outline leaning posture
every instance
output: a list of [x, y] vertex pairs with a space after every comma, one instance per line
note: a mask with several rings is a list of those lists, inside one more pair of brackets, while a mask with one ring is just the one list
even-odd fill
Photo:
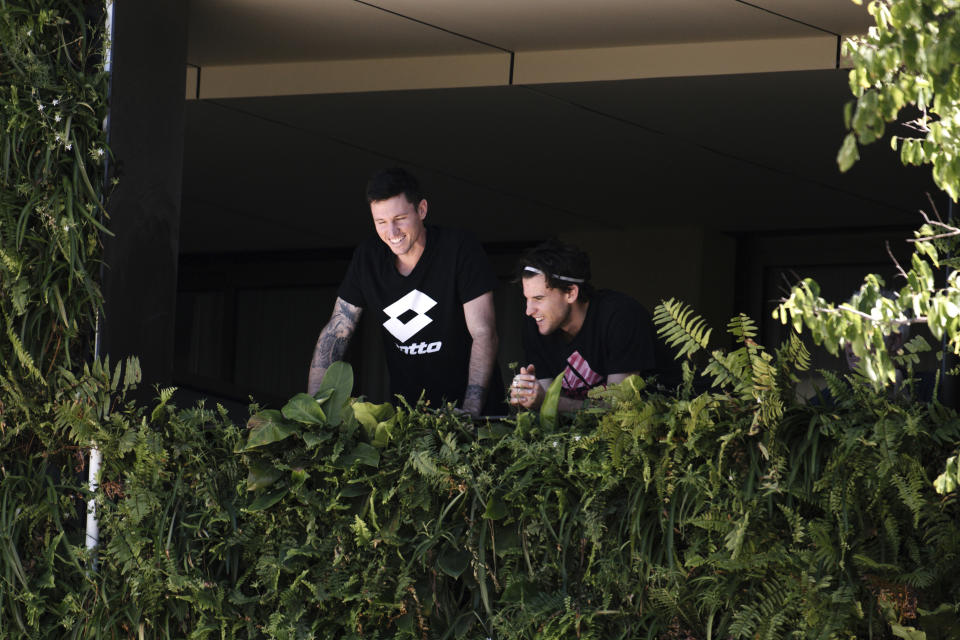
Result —
[[492, 290], [499, 284], [479, 243], [465, 232], [424, 224], [429, 203], [422, 197], [417, 179], [402, 168], [391, 168], [376, 173], [367, 184], [366, 194], [377, 235], [357, 247], [339, 291], [330, 320], [319, 335], [309, 372], [308, 393], [315, 393], [329, 364], [342, 358], [364, 308], [373, 311], [381, 324], [392, 393], [401, 395], [413, 404], [421, 395], [434, 406], [451, 400], [473, 415], [492, 412], [484, 404], [491, 384], [501, 387], [498, 374], [493, 380], [498, 342]]
[[514, 377], [510, 392], [511, 404], [534, 410], [540, 406], [550, 383], [558, 374], [563, 373], [559, 410], [574, 411], [584, 406], [588, 391], [594, 387], [619, 383], [631, 374], [650, 375], [657, 372], [656, 342], [650, 315], [640, 303], [624, 294], [608, 290], [595, 290], [590, 283], [590, 264], [588, 255], [576, 247], [551, 240], [524, 253], [518, 266], [518, 273], [526, 303], [523, 339], [528, 364]]

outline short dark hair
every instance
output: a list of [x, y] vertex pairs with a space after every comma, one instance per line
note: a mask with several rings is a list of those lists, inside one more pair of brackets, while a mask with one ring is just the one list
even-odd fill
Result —
[[[528, 250], [521, 256], [517, 269], [517, 281], [523, 278], [529, 278], [541, 273], [545, 276], [547, 287], [568, 291], [575, 285], [579, 288], [578, 300], [588, 301], [594, 293], [594, 288], [590, 282], [591, 276], [590, 260], [588, 254], [573, 245], [564, 243], [552, 237], [545, 242]], [[583, 282], [572, 282], [568, 279], [580, 280]]]
[[391, 167], [376, 172], [368, 181], [366, 187], [366, 197], [368, 204], [389, 199], [401, 194], [412, 204], [416, 206], [423, 198], [417, 178], [403, 168], [397, 167]]

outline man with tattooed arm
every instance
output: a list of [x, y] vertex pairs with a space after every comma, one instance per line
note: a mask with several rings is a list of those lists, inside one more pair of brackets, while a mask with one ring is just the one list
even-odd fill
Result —
[[495, 363], [498, 344], [492, 290], [499, 284], [479, 243], [466, 232], [424, 224], [428, 207], [415, 177], [402, 168], [392, 168], [380, 171], [368, 181], [366, 193], [377, 235], [358, 245], [340, 289], [331, 318], [320, 334], [309, 370], [308, 393], [315, 393], [329, 364], [342, 358], [363, 310], [370, 309], [381, 323], [392, 393], [401, 395], [413, 405], [422, 395], [433, 407], [450, 400], [472, 415], [500, 413], [502, 383]]

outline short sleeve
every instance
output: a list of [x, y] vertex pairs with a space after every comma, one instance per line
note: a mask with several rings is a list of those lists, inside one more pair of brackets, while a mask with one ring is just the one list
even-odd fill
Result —
[[653, 325], [648, 312], [638, 302], [620, 308], [612, 313], [605, 328], [604, 357], [608, 374], [633, 372], [650, 373], [655, 371], [656, 363], [654, 345]]
[[355, 249], [350, 263], [345, 276], [338, 290], [338, 297], [350, 304], [357, 307], [364, 308], [367, 306], [363, 292], [363, 274], [364, 268], [363, 261], [364, 246], [360, 245]]
[[456, 262], [456, 270], [457, 286], [460, 302], [465, 303], [470, 301], [489, 291], [494, 291], [498, 287], [499, 282], [481, 245], [472, 235], [464, 233], [458, 247]]

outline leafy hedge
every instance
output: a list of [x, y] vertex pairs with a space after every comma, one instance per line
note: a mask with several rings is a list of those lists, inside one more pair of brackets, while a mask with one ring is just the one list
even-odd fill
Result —
[[96, 273], [99, 269], [103, 172], [106, 154], [102, 127], [106, 112], [107, 75], [102, 71], [102, 11], [89, 13], [84, 2], [24, 0], [0, 3], [0, 229], [0, 351], [0, 390], [17, 405], [26, 405], [50, 392], [46, 387], [59, 366], [76, 367], [90, 354], [92, 331], [101, 302]]
[[[608, 408], [583, 411], [566, 424], [554, 416], [523, 413], [508, 421], [473, 424], [452, 412], [376, 405], [351, 397], [352, 376], [347, 365], [332, 367], [317, 398], [299, 394], [280, 410], [256, 410], [246, 430], [232, 425], [222, 409], [176, 409], [166, 389], [151, 412], [122, 400], [124, 386], [137, 380], [135, 362], [110, 370], [95, 366], [78, 379], [64, 372], [61, 395], [31, 429], [42, 442], [28, 458], [4, 455], [0, 513], [5, 577], [0, 582], [0, 626], [10, 637], [285, 638], [534, 638], [889, 637], [922, 628], [929, 638], [957, 637], [960, 567], [957, 502], [936, 497], [931, 482], [952, 443], [960, 440], [960, 421], [954, 411], [876, 394], [864, 382], [828, 375], [831, 398], [819, 404], [796, 404], [791, 395], [795, 372], [805, 364], [805, 352], [796, 341], [771, 356], [753, 342], [753, 325], [742, 316], [730, 324], [741, 348], [706, 358], [712, 390], [697, 393], [690, 366], [684, 388], [666, 395], [636, 377], [602, 394]], [[55, 469], [78, 461], [76, 447], [95, 439], [105, 453], [98, 504], [102, 515], [98, 570], [91, 572], [81, 544], [83, 493], [78, 477]], [[680, 307], [667, 305], [659, 313], [663, 328], [682, 331]]]

